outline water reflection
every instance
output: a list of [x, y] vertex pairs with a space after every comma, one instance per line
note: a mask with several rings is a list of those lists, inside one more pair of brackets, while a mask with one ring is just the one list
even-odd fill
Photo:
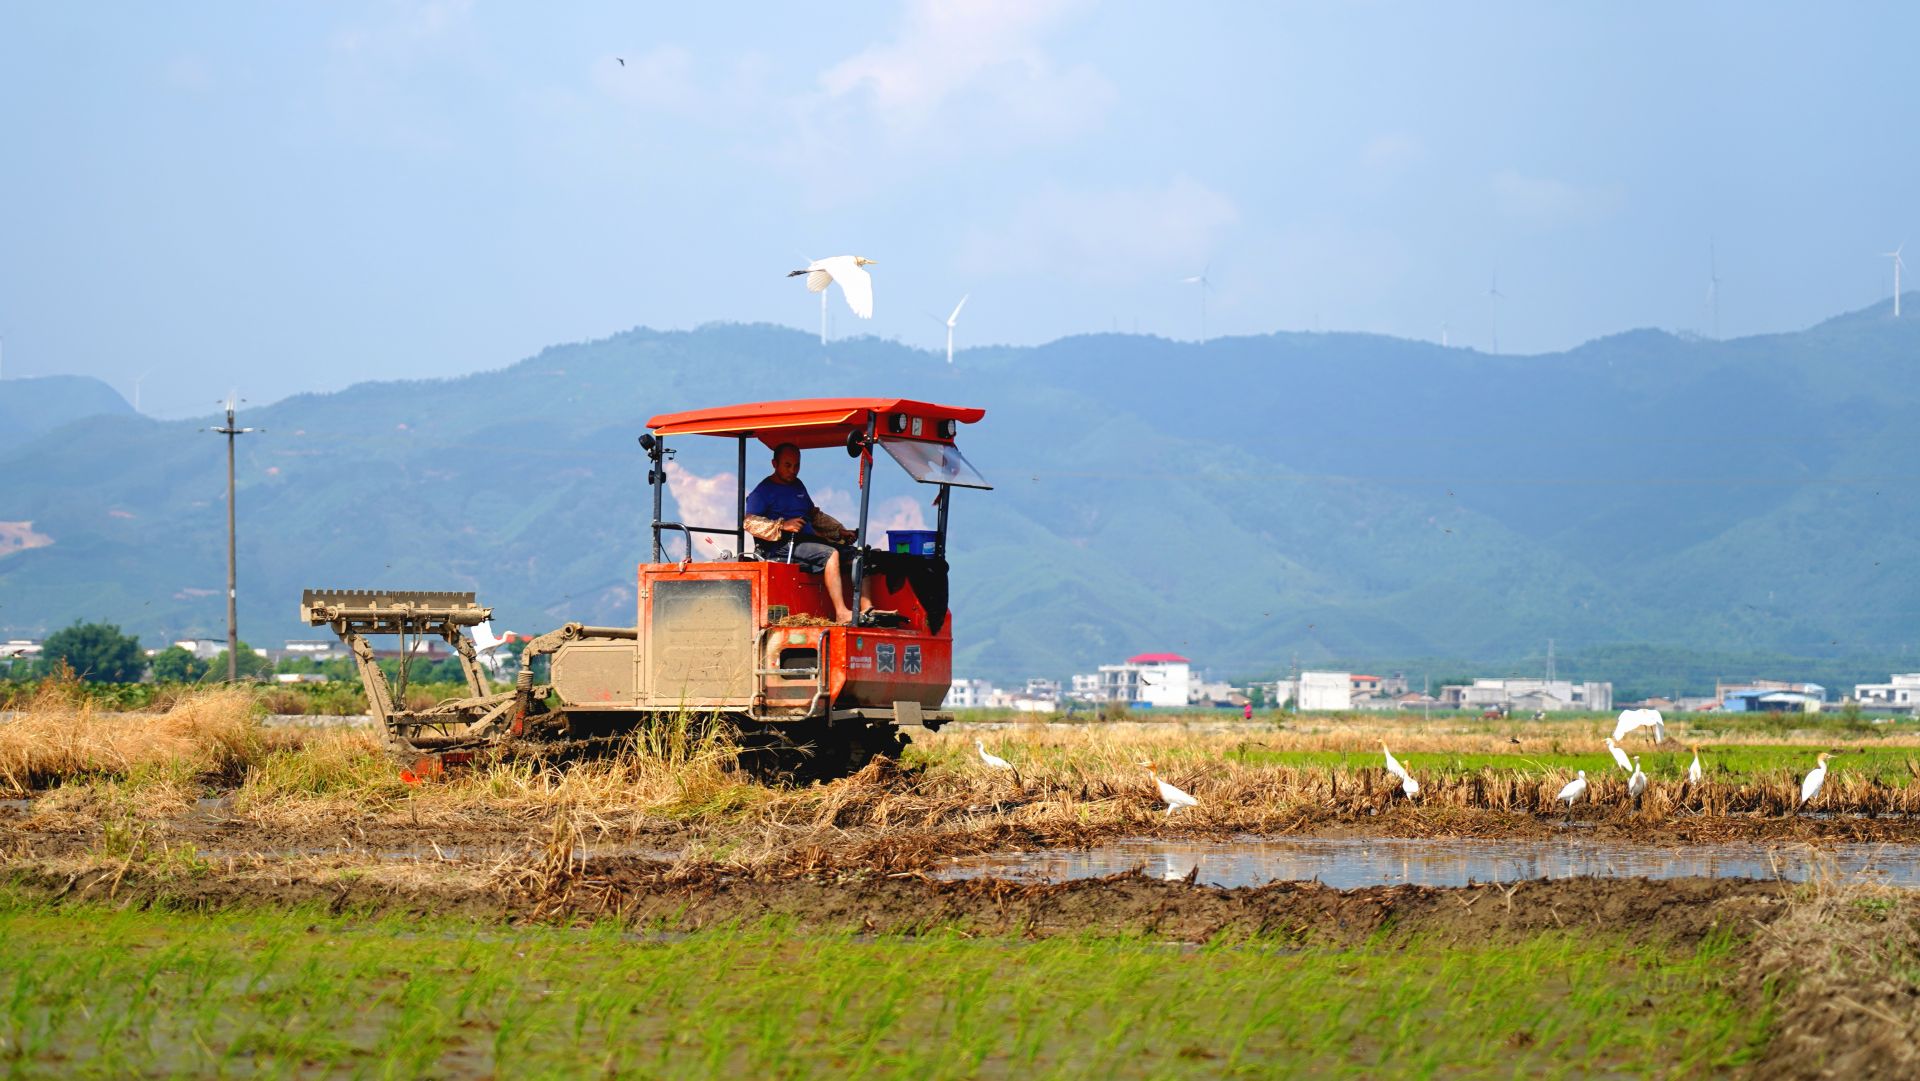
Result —
[[1438, 886], [1569, 877], [1648, 878], [1703, 877], [1806, 880], [1818, 866], [1844, 880], [1863, 880], [1907, 888], [1920, 887], [1920, 844], [1849, 844], [1821, 847], [1736, 843], [1674, 847], [1563, 840], [1544, 842], [1392, 839], [1325, 839], [1247, 840], [1212, 844], [1135, 838], [1096, 847], [974, 857], [958, 861], [943, 871], [943, 878], [998, 877], [1045, 882], [1096, 877], [1137, 869], [1152, 878], [1183, 879], [1197, 865], [1196, 883], [1225, 887], [1254, 886], [1276, 881], [1318, 881], [1344, 890], [1373, 885], [1416, 884]]

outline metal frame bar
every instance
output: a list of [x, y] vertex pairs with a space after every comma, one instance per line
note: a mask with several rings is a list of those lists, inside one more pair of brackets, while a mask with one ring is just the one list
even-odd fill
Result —
[[936, 554], [942, 558], [946, 557], [949, 514], [949, 508], [953, 493], [953, 485], [942, 484], [939, 491], [937, 521]]
[[748, 492], [746, 484], [747, 448], [748, 435], [742, 434], [738, 439], [737, 474], [737, 518], [735, 559], [745, 559], [747, 536], [744, 524], [746, 513], [746, 501]]
[[652, 488], [652, 519], [651, 523], [652, 543], [651, 562], [657, 564], [662, 561], [663, 549], [661, 533], [665, 475], [664, 466], [666, 447], [663, 439], [656, 436], [653, 448], [647, 452], [650, 460], [648, 479]]
[[850, 599], [854, 622], [858, 624], [860, 617], [860, 602], [863, 594], [865, 557], [872, 477], [873, 453], [878, 415], [869, 409], [867, 416], [865, 439], [860, 460], [861, 502], [852, 572], [852, 595]]

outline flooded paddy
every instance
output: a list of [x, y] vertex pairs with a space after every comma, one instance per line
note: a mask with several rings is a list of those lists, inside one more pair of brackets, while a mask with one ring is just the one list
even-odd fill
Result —
[[[880, 1052], [907, 1074], [970, 1076], [1090, 1073], [1105, 1077], [1369, 1074], [1394, 1061], [1420, 1073], [1694, 1075], [1746, 1068], [1772, 1078], [1810, 1047], [1854, 1076], [1898, 1076], [1920, 982], [1920, 732], [1686, 730], [1703, 744], [1703, 781], [1683, 780], [1692, 753], [1637, 745], [1654, 787], [1639, 802], [1581, 722], [1423, 725], [1406, 718], [1247, 724], [979, 727], [919, 737], [904, 758], [825, 785], [767, 786], [729, 768], [724, 746], [667, 746], [567, 765], [523, 755], [419, 785], [402, 781], [370, 729], [262, 718], [243, 697], [206, 695], [163, 714], [99, 714], [62, 706], [0, 726], [0, 942], [0, 996], [23, 1005], [0, 1021], [0, 1043], [34, 1073], [232, 1072], [249, 1055], [260, 1072], [423, 1073], [776, 1073], [775, 1062], [812, 1055], [804, 1076]], [[1816, 752], [1838, 750], [1825, 790], [1802, 814], [1791, 799]], [[130, 988], [103, 1016], [132, 1018], [141, 1040], [64, 1006]], [[1143, 761], [1199, 800], [1169, 820]], [[1422, 784], [1410, 802], [1380, 765], [1384, 738]], [[1591, 793], [1569, 812], [1554, 796], [1574, 770], [1587, 769]], [[1061, 1048], [1025, 1043], [1047, 1009], [1051, 1031], [1091, 1034]], [[451, 989], [471, 990], [466, 1015], [435, 1014]], [[770, 1002], [701, 997], [778, 985]], [[232, 985], [267, 997], [220, 1003], [203, 992]], [[266, 1011], [272, 1024], [239, 1032], [227, 1020]], [[980, 737], [1015, 770], [992, 769], [972, 742]], [[632, 1052], [637, 1015], [664, 1020]], [[808, 1008], [768, 1030], [765, 1019], [792, 1001]]]
[[1378, 838], [1327, 838], [1245, 839], [1218, 842], [1132, 837], [1099, 845], [957, 858], [936, 876], [945, 879], [990, 878], [1055, 883], [1137, 871], [1152, 878], [1191, 879], [1197, 884], [1223, 888], [1262, 886], [1277, 882], [1317, 882], [1338, 889], [1404, 885], [1462, 887], [1477, 883], [1501, 884], [1526, 880], [1583, 878], [1622, 879], [1726, 878], [1804, 882], [1814, 878], [1920, 889], [1920, 844], [1899, 843], [1779, 844], [1732, 842], [1676, 846], [1573, 839], [1544, 841]]

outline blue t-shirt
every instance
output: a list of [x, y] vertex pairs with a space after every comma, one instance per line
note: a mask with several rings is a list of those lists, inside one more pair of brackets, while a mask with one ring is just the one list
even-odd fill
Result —
[[770, 476], [758, 484], [747, 497], [746, 511], [749, 515], [783, 520], [796, 517], [802, 520], [800, 536], [811, 536], [816, 533], [810, 522], [815, 506], [803, 483], [797, 479], [791, 484], [782, 484]]

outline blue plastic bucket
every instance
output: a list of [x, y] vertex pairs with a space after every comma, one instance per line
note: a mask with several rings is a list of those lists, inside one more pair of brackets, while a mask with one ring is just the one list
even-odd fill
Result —
[[936, 554], [937, 532], [932, 530], [887, 530], [889, 552], [922, 556], [932, 556]]

